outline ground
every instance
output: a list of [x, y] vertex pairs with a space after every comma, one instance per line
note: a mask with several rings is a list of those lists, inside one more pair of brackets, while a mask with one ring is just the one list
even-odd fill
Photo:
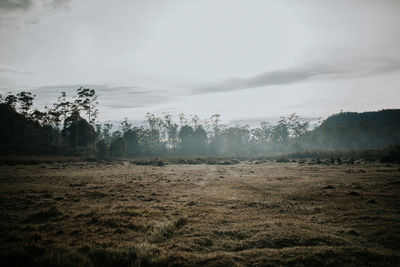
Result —
[[302, 266], [361, 266], [400, 266], [400, 165], [386, 165], [375, 163], [348, 165], [312, 165], [308, 164], [264, 162], [260, 165], [245, 161], [235, 165], [194, 165], [138, 166], [127, 161], [111, 163], [103, 162], [83, 162], [31, 165], [0, 166], [0, 231], [0, 265], [5, 266], [49, 265], [54, 266], [151, 266], [155, 265], [260, 266], [291, 265]]

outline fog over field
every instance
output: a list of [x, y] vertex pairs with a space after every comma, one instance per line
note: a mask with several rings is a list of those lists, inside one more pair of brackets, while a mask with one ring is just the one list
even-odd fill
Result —
[[400, 0], [15, 0], [0, 0], [0, 266], [108, 266], [400, 266]]

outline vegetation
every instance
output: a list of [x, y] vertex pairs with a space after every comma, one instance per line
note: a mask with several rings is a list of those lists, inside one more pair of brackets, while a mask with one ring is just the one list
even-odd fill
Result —
[[362, 113], [344, 112], [334, 115], [325, 120], [320, 126], [313, 131], [305, 133], [299, 140], [303, 147], [309, 150], [346, 150], [371, 149], [375, 149], [400, 144], [400, 110], [383, 110], [378, 112], [366, 112]]
[[0, 262], [2, 266], [259, 266], [398, 266], [400, 259], [400, 219], [398, 210], [400, 202], [398, 195], [400, 176], [399, 166], [358, 161], [351, 165], [318, 165], [309, 160], [300, 164], [296, 162], [276, 163], [267, 160], [258, 165], [255, 161], [243, 161], [234, 165], [169, 165], [160, 167], [132, 165], [129, 161], [113, 162], [75, 162], [45, 163], [27, 166], [0, 166], [1, 177], [0, 182]]
[[198, 116], [185, 117], [184, 113], [179, 116], [179, 123], [175, 122], [170, 114], [164, 112], [162, 116], [146, 114], [145, 124], [139, 127], [133, 127], [127, 117], [121, 122], [120, 129], [113, 132], [113, 125], [109, 122], [101, 124], [95, 122], [98, 114], [96, 90], [82, 87], [77, 89], [75, 97], [69, 98], [63, 91], [54, 106], [41, 111], [32, 108], [35, 95], [24, 91], [14, 95], [10, 93], [4, 99], [0, 97], [0, 150], [3, 155], [27, 155], [31, 154], [75, 156], [84, 155], [88, 156], [96, 154], [100, 158], [113, 157], [201, 156], [242, 157], [250, 157], [280, 153], [322, 150], [346, 150], [375, 149], [400, 144], [400, 110], [385, 110], [377, 112], [353, 113], [341, 113], [331, 116], [315, 129], [310, 132], [308, 123], [295, 114], [281, 118], [274, 126], [264, 120], [259, 127], [251, 129], [247, 126], [228, 126], [220, 124], [220, 115], [216, 114], [205, 120], [201, 120]]

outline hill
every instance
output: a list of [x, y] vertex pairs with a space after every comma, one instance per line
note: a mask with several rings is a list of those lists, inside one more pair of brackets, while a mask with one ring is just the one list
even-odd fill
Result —
[[329, 117], [318, 127], [302, 136], [299, 141], [304, 149], [311, 150], [340, 150], [363, 149], [377, 149], [386, 147], [392, 145], [400, 144], [400, 109], [393, 109], [389, 110], [384, 110], [373, 112], [365, 112], [361, 113], [353, 112], [343, 112]]

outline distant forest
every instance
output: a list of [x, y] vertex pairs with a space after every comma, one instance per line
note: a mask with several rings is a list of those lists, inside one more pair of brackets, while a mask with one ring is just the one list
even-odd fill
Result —
[[282, 118], [275, 125], [263, 120], [256, 129], [245, 126], [227, 126], [220, 123], [220, 114], [215, 114], [203, 121], [197, 116], [187, 117], [182, 113], [176, 122], [170, 114], [164, 113], [160, 116], [147, 113], [143, 126], [133, 127], [126, 117], [119, 126], [119, 130], [113, 131], [113, 125], [109, 122], [101, 124], [97, 122], [98, 110], [97, 96], [94, 89], [79, 87], [71, 98], [63, 91], [51, 108], [46, 106], [45, 110], [32, 109], [35, 96], [31, 92], [23, 91], [15, 95], [10, 93], [6, 96], [0, 96], [0, 150], [2, 155], [59, 155], [72, 156], [95, 155], [102, 158], [111, 157], [145, 157], [168, 156], [212, 156], [243, 157], [315, 150], [350, 150], [383, 148], [392, 145], [400, 144], [400, 110], [386, 110], [362, 113], [344, 112], [331, 116], [311, 131], [308, 123], [295, 114]]

